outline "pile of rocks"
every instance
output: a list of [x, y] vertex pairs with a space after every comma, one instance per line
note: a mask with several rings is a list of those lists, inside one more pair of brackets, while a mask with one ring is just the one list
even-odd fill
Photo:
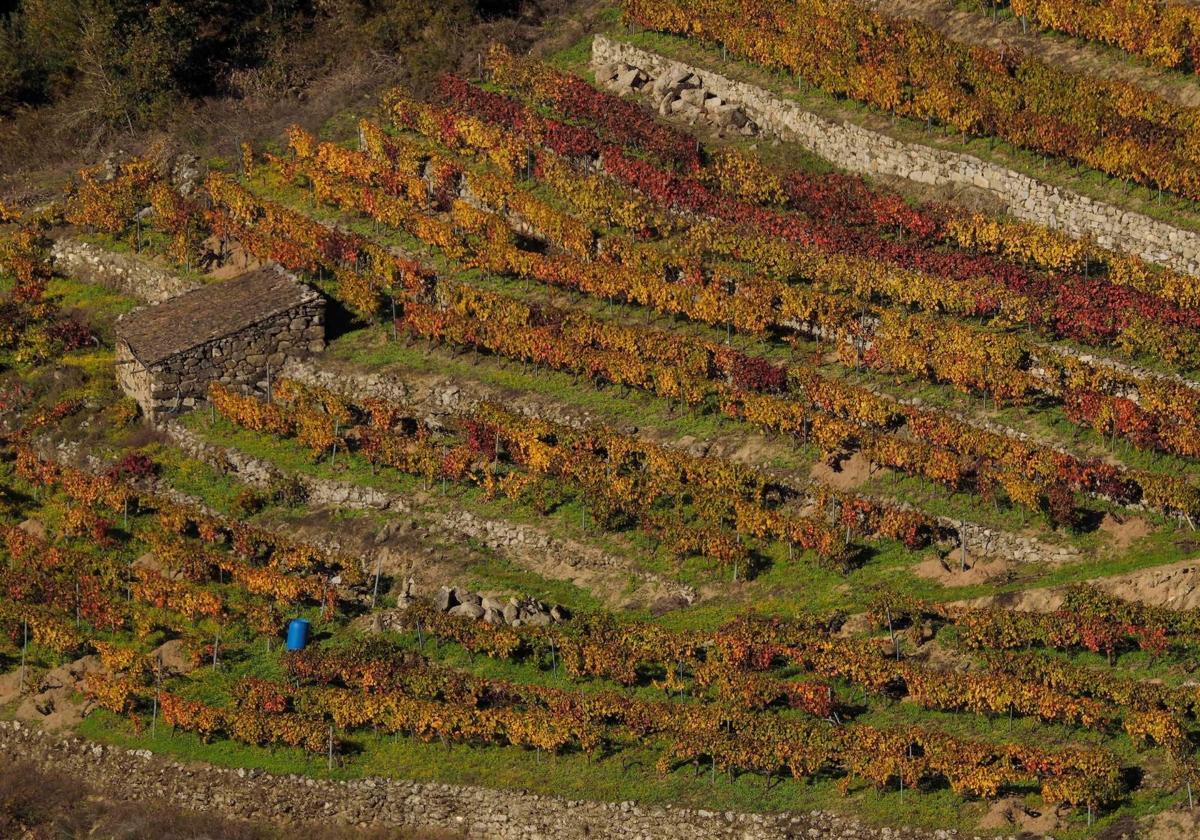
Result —
[[480, 619], [491, 624], [505, 624], [513, 627], [528, 626], [544, 626], [565, 620], [570, 617], [568, 610], [560, 605], [550, 605], [533, 598], [510, 598], [506, 601], [486, 596], [460, 588], [441, 587], [436, 597], [435, 605], [438, 609], [451, 615]]
[[598, 83], [619, 94], [634, 93], [650, 97], [662, 116], [677, 116], [692, 125], [703, 122], [709, 124], [720, 133], [739, 133], [744, 136], [758, 136], [762, 131], [738, 103], [730, 102], [704, 89], [703, 80], [697, 75], [679, 66], [653, 79], [642, 69], [623, 62], [613, 63], [596, 66], [596, 78]]

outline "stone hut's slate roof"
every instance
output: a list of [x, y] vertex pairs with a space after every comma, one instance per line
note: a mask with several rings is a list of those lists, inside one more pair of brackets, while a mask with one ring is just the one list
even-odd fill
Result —
[[144, 366], [149, 367], [203, 345], [247, 328], [316, 299], [320, 294], [276, 265], [272, 264], [246, 273], [227, 281], [209, 284], [156, 305], [137, 310], [121, 318], [117, 324], [117, 337], [127, 343], [134, 357]]

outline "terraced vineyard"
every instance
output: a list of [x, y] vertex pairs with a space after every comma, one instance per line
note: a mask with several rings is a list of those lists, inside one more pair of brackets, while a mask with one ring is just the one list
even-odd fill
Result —
[[[871, 824], [1077, 837], [1192, 819], [1200, 719], [1200, 606], [1190, 560], [1200, 543], [1200, 278], [1031, 224], [936, 202], [831, 170], [740, 118], [742, 130], [713, 132], [592, 84], [622, 76], [647, 95], [635, 67], [588, 67], [582, 45], [543, 62], [495, 47], [478, 61], [479, 78], [443, 76], [428, 97], [393, 89], [372, 109], [253, 148], [186, 186], [150, 158], [82, 172], [58, 202], [26, 213], [3, 208], [0, 516], [0, 699], [15, 716], [67, 722], [95, 739], [229, 765], [339, 778], [384, 775], [527, 790], [564, 797], [755, 812], [845, 811]], [[1190, 200], [1197, 198], [1193, 113], [1124, 87], [955, 43], [929, 28], [853, 4], [782, 4], [764, 0], [629, 0], [604, 22], [612, 37], [648, 37], [627, 25], [688, 36], [846, 99], [1059, 157]], [[213, 381], [197, 409], [146, 426], [113, 382], [114, 322], [137, 301], [66, 272], [50, 255], [56, 238], [206, 285], [275, 261], [331, 299], [327, 351], [269, 366], [259, 389]], [[1131, 41], [1124, 26], [1068, 17], [1058, 3], [1011, 4], [1038, 25], [1110, 43], [1173, 68], [1192, 68], [1188, 6], [1168, 6]], [[309, 619], [314, 640], [301, 652], [282, 647], [288, 620]], [[708, 114], [736, 107], [676, 80]], [[527, 595], [559, 606], [526, 612]], [[51, 685], [69, 664], [79, 681]]]

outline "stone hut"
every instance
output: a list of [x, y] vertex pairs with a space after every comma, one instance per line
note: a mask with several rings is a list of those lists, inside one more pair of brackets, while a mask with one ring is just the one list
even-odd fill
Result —
[[123, 391], [137, 401], [151, 421], [164, 414], [189, 410], [205, 397], [211, 381], [253, 386], [265, 380], [269, 370], [278, 371], [286, 359], [318, 352], [324, 348], [325, 298], [277, 265], [267, 265], [223, 282], [209, 284], [164, 302], [131, 312], [118, 320], [116, 328], [116, 378]]

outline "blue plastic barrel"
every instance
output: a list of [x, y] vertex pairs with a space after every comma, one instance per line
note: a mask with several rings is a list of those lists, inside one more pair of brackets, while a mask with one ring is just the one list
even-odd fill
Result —
[[307, 619], [298, 618], [290, 621], [288, 625], [286, 648], [289, 651], [296, 651], [303, 650], [307, 643], [310, 623]]

